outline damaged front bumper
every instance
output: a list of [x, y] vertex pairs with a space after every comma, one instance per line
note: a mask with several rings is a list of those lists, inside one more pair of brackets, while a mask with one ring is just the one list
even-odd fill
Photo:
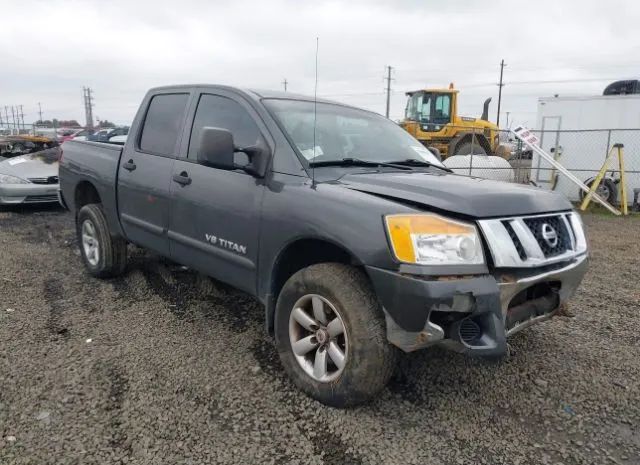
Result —
[[486, 356], [498, 356], [506, 353], [506, 338], [531, 325], [552, 317], [565, 302], [574, 294], [587, 270], [587, 254], [582, 254], [569, 261], [542, 268], [500, 272], [490, 275], [450, 277], [426, 277], [404, 274], [373, 267], [366, 268], [385, 312], [388, 341], [406, 352], [413, 351], [438, 344], [457, 351]]

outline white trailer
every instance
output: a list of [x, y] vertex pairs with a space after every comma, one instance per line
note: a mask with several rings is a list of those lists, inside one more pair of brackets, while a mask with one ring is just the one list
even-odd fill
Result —
[[[538, 100], [537, 122], [536, 126], [539, 130], [540, 147], [547, 152], [554, 154], [560, 153], [558, 160], [581, 181], [585, 181], [595, 176], [602, 165], [609, 150], [617, 143], [623, 143], [627, 174], [627, 202], [631, 205], [633, 198], [633, 188], [640, 188], [640, 94], [625, 95], [569, 97], [543, 97]], [[534, 152], [532, 160], [532, 168], [531, 179], [543, 187], [552, 188], [553, 167]], [[579, 201], [579, 189], [561, 174], [557, 180], [555, 190], [563, 193], [572, 201]], [[611, 169], [616, 169], [612, 162]]]

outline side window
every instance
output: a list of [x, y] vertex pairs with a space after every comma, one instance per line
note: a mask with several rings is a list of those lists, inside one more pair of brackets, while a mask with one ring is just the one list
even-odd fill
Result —
[[190, 138], [188, 157], [193, 159], [197, 158], [198, 145], [202, 128], [207, 127], [214, 127], [226, 129], [232, 133], [235, 146], [244, 147], [254, 145], [258, 142], [260, 135], [259, 129], [250, 114], [237, 102], [229, 98], [207, 94], [203, 94], [199, 101], [195, 116]]
[[406, 119], [411, 120], [416, 120], [417, 118], [417, 95], [414, 94], [408, 99], [405, 114]]
[[420, 94], [419, 107], [418, 105], [419, 117], [419, 121], [424, 122], [430, 122], [431, 118], [431, 103], [432, 103], [430, 94]]
[[149, 105], [143, 127], [140, 142], [140, 148], [142, 151], [162, 155], [174, 155], [177, 140], [187, 103], [189, 94], [161, 94], [153, 97]]

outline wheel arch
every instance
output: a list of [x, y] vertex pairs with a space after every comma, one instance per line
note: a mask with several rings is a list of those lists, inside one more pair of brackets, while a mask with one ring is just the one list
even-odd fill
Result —
[[490, 142], [483, 133], [463, 132], [455, 136], [450, 143], [448, 152], [449, 156], [455, 155], [458, 148], [460, 146], [467, 143], [471, 143], [475, 139], [476, 143], [482, 147], [488, 155], [492, 154], [493, 152], [491, 148]]
[[77, 184], [74, 193], [74, 206], [76, 214], [84, 206], [88, 204], [95, 203], [102, 203], [100, 195], [97, 189], [94, 184], [87, 180], [83, 180]]
[[265, 305], [266, 328], [269, 334], [273, 334], [276, 303], [280, 292], [287, 280], [298, 271], [313, 264], [333, 262], [357, 266], [362, 266], [362, 262], [347, 248], [333, 240], [321, 237], [298, 237], [285, 244], [275, 257], [268, 282], [267, 294]]

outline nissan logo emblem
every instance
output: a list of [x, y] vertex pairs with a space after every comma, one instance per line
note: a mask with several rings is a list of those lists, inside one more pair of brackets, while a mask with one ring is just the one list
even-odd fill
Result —
[[548, 245], [552, 248], [556, 247], [558, 243], [558, 235], [556, 231], [552, 226], [547, 223], [543, 223], [541, 227], [541, 233], [542, 237]]

